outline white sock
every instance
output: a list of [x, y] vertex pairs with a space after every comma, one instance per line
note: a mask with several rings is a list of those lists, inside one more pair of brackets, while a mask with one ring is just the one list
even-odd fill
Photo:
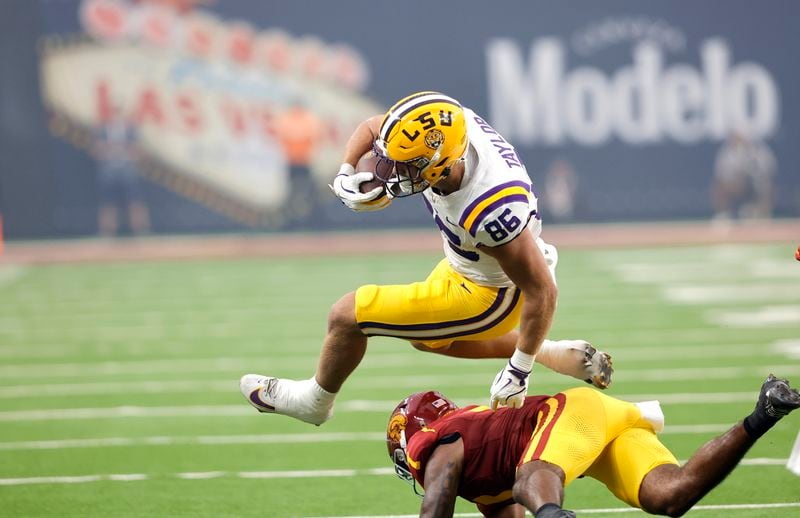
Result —
[[556, 372], [578, 378], [583, 379], [586, 372], [584, 349], [583, 345], [585, 342], [581, 340], [562, 340], [556, 341], [548, 340], [544, 340], [536, 356], [536, 362]]
[[336, 393], [330, 392], [321, 387], [317, 382], [315, 377], [312, 377], [309, 381], [310, 390], [312, 394], [314, 399], [318, 404], [326, 407], [332, 404], [336, 396]]
[[515, 349], [515, 351], [510, 359], [510, 364], [515, 368], [525, 372], [530, 373], [531, 372], [533, 363], [535, 359], [535, 355], [531, 355], [521, 351], [519, 349]]
[[326, 391], [316, 383], [315, 378], [297, 381], [285, 379], [281, 379], [281, 394], [276, 403], [278, 413], [291, 416], [312, 424], [319, 425], [331, 418], [335, 394]]

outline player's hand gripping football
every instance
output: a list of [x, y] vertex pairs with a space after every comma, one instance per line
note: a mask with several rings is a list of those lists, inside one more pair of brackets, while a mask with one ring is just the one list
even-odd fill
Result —
[[362, 172], [356, 173], [354, 167], [349, 164], [345, 163], [341, 165], [338, 173], [335, 178], [332, 185], [329, 186], [342, 203], [352, 210], [358, 212], [375, 211], [383, 209], [391, 203], [391, 199], [383, 187], [377, 187], [365, 193], [360, 192], [360, 184], [374, 179], [374, 174], [370, 172]]
[[511, 408], [522, 408], [527, 392], [527, 381], [530, 373], [516, 368], [509, 361], [503, 369], [496, 376], [490, 390], [490, 406], [494, 411], [500, 406], [507, 406]]

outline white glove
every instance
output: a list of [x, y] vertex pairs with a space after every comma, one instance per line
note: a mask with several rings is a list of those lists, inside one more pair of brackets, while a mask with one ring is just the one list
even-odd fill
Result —
[[355, 173], [354, 167], [347, 163], [341, 165], [338, 173], [335, 178], [332, 185], [329, 186], [342, 203], [352, 210], [357, 212], [368, 211], [375, 211], [383, 209], [391, 203], [391, 199], [383, 187], [378, 187], [366, 193], [361, 193], [359, 187], [361, 183], [372, 180], [374, 176], [372, 172], [363, 172]]
[[522, 408], [527, 392], [527, 381], [530, 371], [526, 371], [515, 368], [509, 361], [503, 369], [499, 372], [494, 381], [490, 390], [490, 405], [493, 410], [496, 410], [498, 406], [507, 406], [511, 408]]

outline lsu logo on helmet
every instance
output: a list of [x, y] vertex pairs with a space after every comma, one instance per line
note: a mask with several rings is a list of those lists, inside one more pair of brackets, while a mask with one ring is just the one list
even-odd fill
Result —
[[444, 134], [439, 129], [433, 129], [428, 131], [425, 135], [425, 144], [429, 149], [437, 150], [443, 144], [445, 139]]
[[399, 101], [388, 110], [381, 124], [376, 146], [379, 152], [387, 158], [406, 167], [398, 168], [404, 171], [413, 170], [418, 172], [419, 181], [432, 185], [443, 177], [443, 173], [465, 154], [468, 142], [466, 124], [463, 107], [454, 99], [438, 92], [427, 91], [413, 94]]

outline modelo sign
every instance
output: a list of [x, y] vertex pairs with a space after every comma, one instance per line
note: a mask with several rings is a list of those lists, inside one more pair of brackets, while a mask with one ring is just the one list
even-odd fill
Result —
[[[666, 63], [665, 52], [683, 37], [673, 29], [659, 34], [673, 35], [671, 39], [646, 33], [632, 20], [612, 20], [603, 21], [607, 29], [611, 23], [618, 40], [643, 38], [632, 46], [632, 62], [610, 73], [592, 66], [569, 67], [567, 45], [558, 38], [541, 38], [533, 41], [526, 60], [524, 49], [514, 41], [503, 38], [490, 40], [486, 48], [490, 116], [496, 129], [520, 145], [558, 145], [571, 141], [588, 146], [603, 145], [614, 137], [627, 144], [640, 145], [673, 141], [688, 144], [721, 139], [734, 130], [757, 139], [769, 138], [777, 131], [780, 121], [780, 95], [775, 80], [766, 68], [755, 62], [736, 62], [730, 45], [721, 38], [709, 38], [699, 45], [699, 68], [687, 63]], [[573, 42], [588, 41], [574, 37]]]

